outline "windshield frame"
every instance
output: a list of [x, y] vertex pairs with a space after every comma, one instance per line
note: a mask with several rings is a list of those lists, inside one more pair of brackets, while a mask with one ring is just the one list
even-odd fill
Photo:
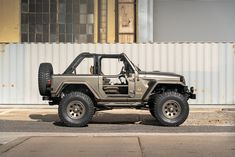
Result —
[[140, 72], [142, 70], [137, 66], [129, 59], [125, 53], [122, 54], [124, 55], [126, 59], [132, 67], [136, 72]]

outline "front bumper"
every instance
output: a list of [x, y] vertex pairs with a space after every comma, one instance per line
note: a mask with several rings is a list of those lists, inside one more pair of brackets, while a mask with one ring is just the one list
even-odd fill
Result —
[[196, 94], [190, 93], [189, 98], [192, 99], [196, 99]]

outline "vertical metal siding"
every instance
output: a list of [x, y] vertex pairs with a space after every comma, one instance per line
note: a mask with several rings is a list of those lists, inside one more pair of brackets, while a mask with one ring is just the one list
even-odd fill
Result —
[[[39, 104], [46, 103], [42, 101], [38, 91], [37, 75], [39, 64], [42, 62], [51, 62], [53, 65], [55, 73], [62, 73], [65, 69], [79, 53], [86, 51], [88, 52], [105, 53], [120, 53], [125, 52], [135, 64], [139, 66], [142, 70], [152, 71], [150, 70], [156, 70], [174, 72], [184, 75], [189, 86], [193, 86], [196, 88], [197, 98], [196, 100], [190, 100], [190, 103], [195, 104], [235, 104], [235, 62], [235, 57], [233, 43], [174, 43], [120, 44], [57, 44], [41, 43], [37, 44], [33, 43], [31, 44], [10, 44], [5, 46], [4, 52], [0, 52], [0, 104]], [[110, 63], [110, 66], [105, 68], [119, 72], [119, 69]]]

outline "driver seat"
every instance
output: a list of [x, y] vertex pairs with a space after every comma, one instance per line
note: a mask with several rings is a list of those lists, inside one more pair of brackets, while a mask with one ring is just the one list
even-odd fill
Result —
[[119, 94], [119, 88], [116, 86], [112, 86], [110, 82], [110, 79], [109, 79], [105, 77], [103, 77], [103, 85], [105, 85], [107, 86], [103, 86], [103, 91], [107, 94]]

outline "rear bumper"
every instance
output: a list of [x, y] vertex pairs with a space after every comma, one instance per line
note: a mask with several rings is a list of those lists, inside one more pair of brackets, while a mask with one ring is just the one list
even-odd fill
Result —
[[46, 96], [43, 96], [42, 99], [43, 101], [48, 100], [50, 100], [50, 97]]
[[48, 101], [49, 105], [54, 105], [59, 104], [60, 100], [60, 98], [56, 97], [43, 96], [42, 99], [42, 100], [47, 101], [45, 100], [49, 101], [49, 103]]

